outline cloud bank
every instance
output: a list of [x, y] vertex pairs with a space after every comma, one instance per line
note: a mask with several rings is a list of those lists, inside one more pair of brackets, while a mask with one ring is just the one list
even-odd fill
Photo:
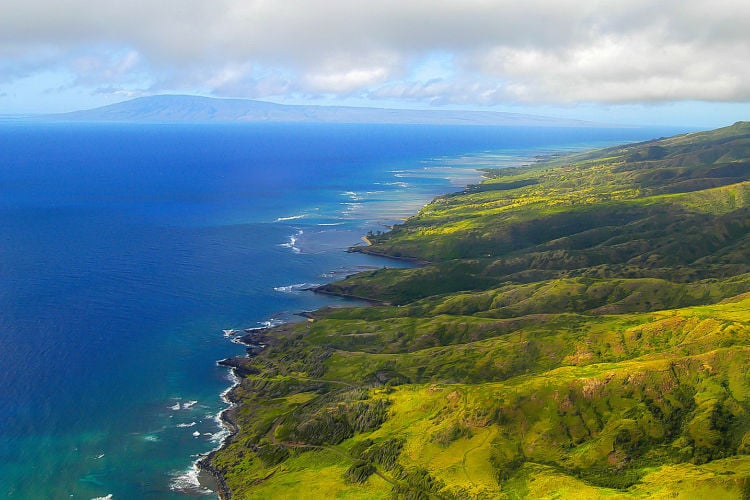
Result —
[[604, 0], [418, 0], [403, 1], [313, 0], [162, 0], [158, 1], [26, 0], [0, 3], [0, 87], [41, 72], [64, 72], [70, 76], [70, 85], [115, 92], [133, 88], [148, 92], [184, 90], [239, 97], [330, 96], [409, 100], [422, 103], [481, 105], [512, 103], [618, 103], [667, 102], [690, 100], [736, 102], [750, 101], [750, 4], [745, 0], [629, 0], [623, 3]]

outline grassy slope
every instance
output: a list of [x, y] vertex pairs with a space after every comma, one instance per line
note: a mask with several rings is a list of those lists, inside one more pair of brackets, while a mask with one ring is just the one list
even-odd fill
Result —
[[525, 169], [487, 171], [488, 182], [438, 199], [391, 232], [369, 238], [375, 243], [358, 251], [414, 258], [432, 263], [415, 269], [369, 271], [325, 287], [325, 291], [373, 298], [387, 303], [377, 307], [321, 310], [308, 322], [283, 326], [263, 334], [267, 346], [258, 356], [234, 361], [242, 367], [242, 383], [231, 395], [241, 404], [232, 414], [241, 431], [212, 459], [236, 498], [534, 498], [574, 496], [578, 498], [679, 497], [741, 498], [750, 495], [750, 343], [750, 124], [740, 123], [728, 128], [561, 158]]

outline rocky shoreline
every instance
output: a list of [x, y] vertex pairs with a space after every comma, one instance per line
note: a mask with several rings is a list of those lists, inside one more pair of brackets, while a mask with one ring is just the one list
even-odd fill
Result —
[[[249, 375], [233, 393], [243, 410], [228, 413], [242, 428], [214, 457], [235, 496], [274, 498], [287, 495], [324, 497], [475, 498], [574, 496], [673, 497], [688, 492], [697, 497], [726, 492], [726, 497], [741, 498], [748, 491], [750, 423], [746, 417], [750, 380], [741, 376], [750, 359], [750, 271], [746, 257], [750, 242], [750, 170], [734, 158], [748, 158], [748, 123], [714, 131], [607, 149], [571, 157], [568, 164], [515, 173], [513, 181], [539, 180], [522, 188], [466, 194], [451, 206], [437, 206], [430, 216], [437, 229], [419, 232], [425, 220], [411, 220], [376, 243], [378, 251], [422, 255], [437, 262], [429, 268], [404, 271], [372, 271], [321, 288], [338, 294], [371, 295], [399, 306], [309, 312], [310, 323], [296, 323], [267, 330], [268, 348], [260, 351], [264, 338], [252, 336], [252, 356], [224, 363]], [[717, 151], [707, 161], [701, 160], [709, 149]], [[472, 223], [456, 223], [457, 213]]]
[[[196, 462], [199, 468], [213, 477], [218, 488], [217, 492], [221, 500], [231, 500], [231, 492], [221, 470], [213, 465], [213, 457], [232, 440], [239, 430], [238, 424], [233, 417], [238, 409], [238, 401], [233, 394], [243, 377], [257, 373], [257, 369], [250, 367], [250, 360], [261, 352], [265, 346], [274, 342], [274, 338], [267, 333], [273, 329], [283, 328], [283, 324], [270, 327], [254, 328], [245, 329], [243, 335], [235, 336], [232, 341], [246, 346], [246, 355], [220, 360], [216, 364], [229, 368], [238, 380], [237, 384], [227, 390], [224, 395], [229, 407], [222, 411], [219, 418], [229, 433], [220, 446]], [[416, 267], [428, 266], [430, 262], [425, 260], [409, 257], [395, 256], [376, 250], [369, 239], [362, 237], [367, 246], [359, 245], [352, 246], [346, 249], [347, 253], [360, 253], [391, 260], [409, 263]], [[319, 294], [357, 300], [370, 305], [391, 305], [388, 302], [340, 292], [331, 288], [329, 283], [321, 286], [307, 288], [303, 290]], [[316, 311], [305, 311], [296, 315], [314, 321], [317, 317]], [[328, 309], [324, 306], [321, 310]]]
[[229, 500], [231, 497], [231, 493], [221, 472], [212, 465], [212, 461], [216, 451], [216, 450], [209, 453], [205, 456], [197, 461], [196, 463], [199, 469], [211, 475], [216, 483], [218, 496], [222, 500]]
[[[219, 418], [221, 423], [229, 433], [219, 447], [198, 460], [196, 464], [201, 470], [212, 476], [216, 484], [218, 496], [222, 500], [229, 500], [232, 496], [222, 471], [213, 465], [213, 458], [222, 448], [232, 440], [239, 430], [235, 417], [238, 407], [238, 401], [234, 394], [242, 378], [258, 373], [257, 369], [250, 367], [252, 358], [258, 355], [266, 346], [276, 341], [268, 332], [281, 328], [288, 323], [284, 323], [273, 327], [251, 328], [241, 330], [244, 334], [232, 337], [231, 341], [245, 346], [246, 355], [228, 358], [217, 361], [218, 365], [229, 368], [237, 379], [237, 383], [226, 391], [223, 396], [229, 406], [220, 413]], [[374, 305], [385, 305], [385, 302], [353, 296], [326, 290], [324, 286], [307, 289], [315, 293], [354, 299]], [[317, 311], [305, 311], [297, 314], [299, 317], [314, 321], [317, 317]], [[325, 310], [328, 308], [324, 307], [319, 310]]]
[[219, 414], [219, 420], [229, 433], [219, 447], [198, 460], [196, 464], [201, 470], [211, 475], [216, 483], [218, 496], [222, 500], [229, 500], [231, 496], [231, 491], [228, 486], [221, 470], [213, 466], [213, 459], [216, 453], [237, 434], [239, 428], [234, 417], [238, 407], [238, 402], [234, 396], [234, 392], [243, 376], [254, 373], [247, 366], [248, 360], [259, 353], [272, 339], [266, 333], [270, 328], [246, 329], [244, 334], [232, 340], [246, 346], [246, 355], [220, 360], [216, 364], [229, 368], [237, 379], [239, 381], [223, 395], [229, 406]]

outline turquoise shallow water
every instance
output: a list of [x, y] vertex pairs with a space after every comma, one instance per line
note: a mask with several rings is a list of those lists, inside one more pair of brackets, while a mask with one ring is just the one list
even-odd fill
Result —
[[480, 179], [475, 168], [522, 164], [539, 153], [650, 138], [675, 131], [632, 129], [543, 129], [313, 125], [184, 126], [4, 124], [0, 127], [0, 494], [13, 498], [165, 498], [209, 494], [191, 475], [193, 460], [218, 445], [223, 433], [214, 416], [225, 406], [219, 395], [230, 385], [227, 370], [216, 365], [216, 360], [244, 352], [224, 337], [223, 329], [252, 327], [341, 300], [300, 291], [305, 285], [321, 283], [363, 269], [397, 263], [343, 252], [368, 230], [378, 230], [413, 212], [436, 195]]

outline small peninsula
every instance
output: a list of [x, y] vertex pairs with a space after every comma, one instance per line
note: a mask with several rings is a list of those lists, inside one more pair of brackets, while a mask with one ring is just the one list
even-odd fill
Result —
[[369, 244], [351, 250], [424, 262], [416, 268], [370, 270], [321, 287], [320, 292], [372, 299], [372, 307], [326, 308], [310, 314], [307, 320], [246, 334], [249, 356], [225, 361], [241, 380], [228, 396], [236, 404], [224, 414], [236, 432], [202, 464], [220, 478], [223, 498], [344, 498], [350, 499], [589, 498], [747, 498], [750, 493], [750, 231], [750, 123], [741, 122], [725, 128], [541, 160], [528, 167], [485, 170], [486, 182], [435, 199], [417, 214], [386, 233], [367, 235]]

